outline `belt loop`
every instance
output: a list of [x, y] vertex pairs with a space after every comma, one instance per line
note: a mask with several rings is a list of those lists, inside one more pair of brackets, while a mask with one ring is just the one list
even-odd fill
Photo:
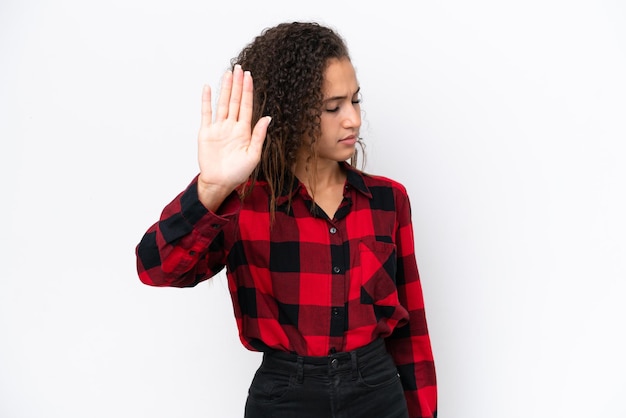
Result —
[[357, 354], [355, 350], [354, 350], [350, 352], [351, 356], [352, 372], [352, 380], [357, 380], [358, 376]]
[[297, 365], [296, 363], [297, 371], [297, 383], [301, 384], [302, 382], [303, 384], [303, 368], [304, 370], [303, 360], [304, 360], [302, 356], [298, 356], [297, 359]]

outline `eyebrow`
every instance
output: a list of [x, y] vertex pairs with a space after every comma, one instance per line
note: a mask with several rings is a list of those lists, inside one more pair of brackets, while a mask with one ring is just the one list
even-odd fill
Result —
[[[342, 100], [346, 98], [346, 96], [334, 96], [323, 100], [323, 103], [326, 103], [332, 101], [338, 100]], [[357, 95], [360, 91], [360, 86], [359, 86], [356, 91], [352, 94], [352, 96]]]

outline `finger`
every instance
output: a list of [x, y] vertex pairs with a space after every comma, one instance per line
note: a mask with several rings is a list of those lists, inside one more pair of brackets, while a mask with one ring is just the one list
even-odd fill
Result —
[[233, 75], [230, 70], [223, 75], [221, 85], [220, 93], [217, 104], [216, 115], [216, 120], [223, 120], [228, 117], [229, 103], [231, 92], [232, 87]]
[[253, 82], [252, 77], [249, 71], [245, 71], [244, 74], [243, 80], [241, 104], [239, 112], [239, 120], [245, 123], [250, 124], [252, 118], [253, 106]]
[[240, 65], [235, 65], [234, 71], [232, 75], [232, 88], [230, 96], [229, 106], [228, 113], [228, 118], [236, 121], [238, 119], [241, 103], [241, 99], [243, 84], [243, 71]]
[[202, 92], [201, 115], [201, 126], [206, 127], [210, 126], [212, 122], [212, 117], [211, 94], [211, 90], [209, 85], [204, 85]]
[[260, 157], [264, 140], [265, 140], [269, 124], [271, 121], [271, 117], [265, 116], [258, 121], [253, 129], [251, 139], [248, 148], [248, 152], [253, 155]]

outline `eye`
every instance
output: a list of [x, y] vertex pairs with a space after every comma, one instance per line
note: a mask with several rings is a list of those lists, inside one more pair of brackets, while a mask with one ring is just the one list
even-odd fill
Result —
[[339, 110], [339, 106], [336, 106], [336, 107], [329, 109], [325, 109], [326, 112], [333, 113], [337, 112]]

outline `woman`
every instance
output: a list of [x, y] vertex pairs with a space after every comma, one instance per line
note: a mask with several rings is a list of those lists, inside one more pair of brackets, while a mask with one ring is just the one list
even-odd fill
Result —
[[245, 417], [436, 417], [436, 387], [434, 367], [414, 249], [409, 200], [404, 186], [390, 179], [366, 174], [356, 168], [361, 120], [359, 84], [344, 41], [334, 30], [315, 23], [293, 22], [267, 29], [242, 50], [224, 77], [214, 112], [210, 88], [205, 86], [202, 97], [202, 119], [198, 142], [199, 175], [164, 209], [159, 221], [148, 230], [136, 249], [140, 279], [149, 286], [196, 286], [225, 267], [241, 341], [249, 349], [264, 352], [263, 361], [251, 385], [245, 411]]

